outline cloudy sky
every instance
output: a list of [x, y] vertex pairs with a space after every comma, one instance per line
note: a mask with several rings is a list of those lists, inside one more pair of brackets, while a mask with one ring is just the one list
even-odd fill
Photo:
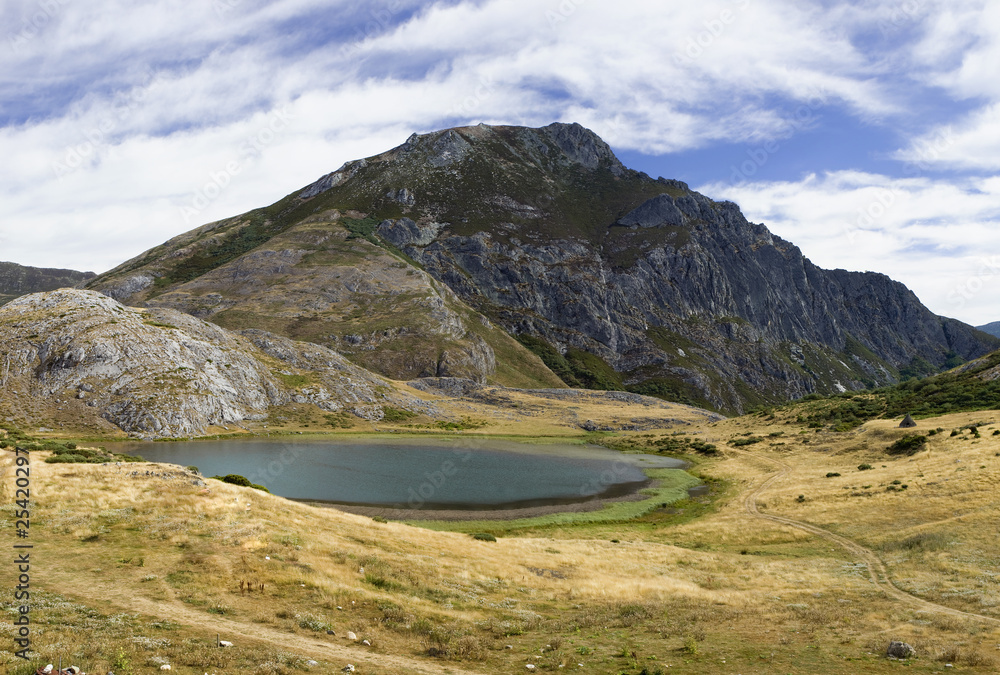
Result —
[[716, 199], [732, 199], [754, 222], [763, 222], [821, 266], [883, 272], [907, 284], [934, 311], [980, 325], [1000, 317], [1000, 4], [986, 0], [616, 0], [323, 0], [3, 0], [0, 17], [0, 261], [101, 271], [200, 224], [271, 203], [353, 158], [375, 154], [401, 143], [412, 133], [481, 122], [539, 126], [555, 121], [579, 121], [604, 137], [628, 166], [679, 180]]

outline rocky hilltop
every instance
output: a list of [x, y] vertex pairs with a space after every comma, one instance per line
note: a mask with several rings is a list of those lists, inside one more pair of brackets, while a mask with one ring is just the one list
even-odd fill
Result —
[[745, 219], [735, 204], [710, 200], [682, 183], [627, 169], [599, 137], [577, 124], [556, 124], [538, 129], [481, 125], [416, 136], [382, 155], [351, 162], [271, 206], [186, 233], [90, 282], [89, 287], [131, 304], [177, 309], [233, 329], [258, 328], [335, 349], [358, 363], [393, 378], [452, 375], [513, 386], [566, 385], [634, 391], [734, 412], [815, 392], [830, 393], [892, 383], [914, 369], [932, 370], [982, 355], [1000, 346], [999, 340], [958, 321], [935, 316], [906, 287], [880, 274], [819, 269], [798, 248]]
[[90, 291], [68, 289], [17, 298], [0, 308], [0, 380], [6, 412], [15, 418], [34, 422], [48, 417], [79, 429], [102, 419], [104, 431], [120, 429], [138, 437], [200, 436], [209, 430], [266, 419], [277, 408], [294, 404], [310, 405], [331, 413], [341, 413], [371, 420], [381, 419], [386, 405], [418, 414], [436, 414], [433, 405], [399, 390], [393, 384], [354, 365], [331, 350], [309, 343], [297, 342], [256, 329], [238, 335], [174, 309], [131, 309], [104, 295]]
[[92, 272], [80, 272], [72, 270], [40, 268], [24, 266], [9, 262], [0, 262], [0, 306], [17, 297], [27, 294], [80, 285], [97, 276]]

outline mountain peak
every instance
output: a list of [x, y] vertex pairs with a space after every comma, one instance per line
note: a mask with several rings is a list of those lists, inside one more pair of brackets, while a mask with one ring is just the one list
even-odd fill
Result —
[[424, 134], [413, 133], [405, 143], [390, 151], [366, 160], [373, 161], [396, 159], [401, 155], [422, 158], [434, 168], [447, 167], [465, 160], [472, 152], [496, 152], [498, 142], [520, 156], [539, 164], [551, 163], [576, 164], [593, 171], [605, 165], [616, 175], [620, 175], [625, 169], [606, 142], [592, 130], [575, 123], [555, 123], [539, 128], [481, 124], [474, 126], [456, 127]]
[[582, 125], [557, 123], [538, 128], [480, 125], [416, 134], [386, 153], [354, 161], [273, 205], [181, 237], [109, 273], [90, 285], [149, 305], [180, 309], [234, 328], [259, 327], [334, 349], [394, 379], [450, 375], [522, 385], [560, 377], [567, 385], [630, 390], [732, 411], [816, 392], [830, 393], [892, 383], [913, 364], [943, 366], [957, 355], [971, 359], [998, 347], [999, 341], [960, 323], [934, 316], [907, 288], [882, 276], [817, 269], [797, 248], [747, 220], [734, 203], [714, 201], [677, 181], [658, 179], [624, 167], [605, 141]]

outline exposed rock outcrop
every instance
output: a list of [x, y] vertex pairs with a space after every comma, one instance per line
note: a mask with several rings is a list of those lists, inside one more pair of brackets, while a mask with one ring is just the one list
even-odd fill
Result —
[[145, 437], [168, 437], [202, 435], [210, 427], [266, 419], [271, 408], [293, 402], [308, 403], [331, 412], [346, 410], [366, 419], [381, 419], [383, 404], [434, 415], [433, 405], [397, 391], [391, 384], [353, 365], [331, 350], [254, 330], [242, 336], [173, 309], [131, 309], [104, 295], [89, 291], [66, 289], [21, 297], [0, 308], [0, 371], [6, 396], [24, 398], [28, 405], [31, 401], [81, 397], [104, 418], [128, 433]]

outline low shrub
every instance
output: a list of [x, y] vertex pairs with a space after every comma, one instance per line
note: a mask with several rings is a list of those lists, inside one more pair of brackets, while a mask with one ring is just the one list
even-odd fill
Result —
[[872, 465], [867, 463], [863, 463], [857, 467], [859, 471], [863, 471], [875, 469]]
[[918, 452], [923, 449], [927, 442], [927, 437], [922, 435], [904, 436], [886, 448], [887, 453], [891, 455], [899, 455], [910, 456]]
[[402, 422], [410, 420], [418, 416], [417, 414], [410, 411], [389, 406], [383, 406], [383, 412], [384, 414], [383, 421], [388, 422]]
[[210, 478], [234, 485], [245, 487], [249, 487], [269, 493], [269, 491], [265, 486], [257, 484], [253, 484], [250, 480], [241, 475], [235, 474], [229, 474], [225, 476], [213, 476]]
[[487, 533], [472, 533], [472, 538], [481, 541], [494, 542], [498, 541], [494, 535]]
[[764, 439], [760, 437], [751, 436], [746, 438], [732, 439], [728, 442], [734, 447], [742, 447], [762, 442]]

